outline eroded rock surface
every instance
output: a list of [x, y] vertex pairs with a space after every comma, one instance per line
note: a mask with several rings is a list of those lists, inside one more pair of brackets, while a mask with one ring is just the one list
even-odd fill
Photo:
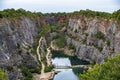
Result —
[[[38, 62], [36, 56], [32, 54], [32, 50], [34, 45], [36, 44], [35, 37], [36, 37], [38, 33], [38, 29], [39, 29], [41, 25], [40, 24], [40, 20], [39, 18], [33, 19], [35, 18], [21, 17], [20, 18], [12, 19], [4, 19], [4, 18], [0, 20], [0, 67], [2, 67], [6, 69], [9, 71], [8, 75], [10, 80], [17, 80], [21, 77], [20, 76], [22, 77], [22, 73], [21, 72], [19, 68], [18, 70], [18, 66], [21, 65], [26, 66], [28, 68], [33, 68], [38, 67]], [[8, 70], [10, 67], [13, 70]]]

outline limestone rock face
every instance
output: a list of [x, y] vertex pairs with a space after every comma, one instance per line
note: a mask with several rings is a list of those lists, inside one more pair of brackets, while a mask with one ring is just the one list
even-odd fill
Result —
[[[67, 20], [68, 24], [59, 21], [59, 17], [51, 16], [43, 16], [44, 20], [42, 21], [41, 22], [41, 18], [37, 17], [31, 18], [33, 17], [25, 17], [13, 18], [9, 19], [5, 18], [0, 19], [0, 68], [4, 68], [4, 69], [8, 70], [8, 72], [9, 80], [24, 80], [23, 74], [22, 74], [20, 68], [19, 70], [19, 65], [26, 66], [24, 67], [31, 68], [35, 68], [39, 66], [38, 59], [37, 61], [37, 56], [32, 54], [33, 53], [33, 49], [38, 43], [36, 39], [38, 34], [38, 30], [39, 32], [41, 28], [43, 23], [44, 25], [48, 24], [51, 26], [61, 26], [56, 31], [49, 33], [46, 34], [41, 41], [40, 51], [41, 55], [41, 57], [45, 58], [48, 46], [49, 47], [50, 47], [54, 50], [61, 50], [65, 51], [68, 55], [72, 55], [72, 56], [76, 55], [79, 59], [88, 61], [92, 63], [96, 62], [97, 63], [101, 63], [108, 59], [109, 56], [115, 56], [120, 53], [120, 35], [119, 24], [117, 23], [113, 20], [107, 20], [103, 18], [94, 17], [88, 17], [88, 18], [84, 16], [80, 17], [74, 17], [76, 18], [71, 17], [67, 17]], [[56, 43], [57, 39], [55, 39], [56, 36], [62, 34], [62, 37], [65, 37], [66, 42], [64, 47], [60, 49], [55, 43]], [[62, 39], [61, 42], [62, 44]]]
[[79, 43], [81, 42], [75, 41], [75, 40], [68, 37], [66, 37], [67, 43], [68, 44], [73, 44], [74, 45], [76, 49], [75, 54], [79, 59], [88, 61], [92, 63], [94, 62], [101, 63], [99, 62], [104, 62], [104, 56], [100, 53], [101, 52], [94, 47], [95, 46], [90, 46], [82, 44]]
[[22, 65], [23, 65], [29, 68], [38, 67], [38, 62], [35, 55], [32, 55], [32, 51], [31, 53], [32, 48], [35, 44], [36, 43], [35, 38], [37, 36], [39, 27], [41, 26], [40, 24], [40, 20], [39, 18], [33, 19], [35, 18], [21, 17], [20, 18], [12, 19], [4, 19], [4, 18], [0, 20], [0, 67], [2, 67], [6, 69], [9, 69], [7, 68], [11, 67], [14, 69], [11, 71], [9, 71], [8, 75], [10, 80], [18, 80], [19, 78], [18, 76], [22, 75], [21, 74], [17, 66]]
[[119, 32], [115, 34], [114, 45], [115, 52], [116, 54], [120, 53], [120, 32]]
[[40, 54], [42, 58], [45, 58], [46, 57], [47, 47], [47, 43], [45, 37], [42, 37], [41, 43], [40, 48], [41, 46], [40, 50]]
[[113, 56], [117, 55], [120, 51], [120, 32], [118, 28], [119, 27], [117, 23], [115, 21], [111, 20], [106, 21], [106, 19], [98, 18], [88, 18], [84, 16], [84, 17], [80, 18], [82, 17], [76, 18], [70, 18], [68, 24], [69, 22], [67, 29], [67, 34], [66, 39], [67, 45], [72, 44], [76, 48], [75, 55], [77, 55], [78, 58], [83, 60], [87, 60], [87, 61], [100, 63], [107, 59], [109, 56]]

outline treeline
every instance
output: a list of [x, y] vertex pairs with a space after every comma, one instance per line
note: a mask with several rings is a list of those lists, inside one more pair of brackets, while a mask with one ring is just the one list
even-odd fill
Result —
[[120, 55], [117, 56], [112, 58], [109, 58], [107, 62], [100, 64], [96, 64], [93, 68], [93, 69], [88, 70], [85, 74], [81, 74], [80, 76], [80, 80], [120, 80]]
[[73, 17], [77, 15], [83, 15], [87, 17], [100, 17], [108, 19], [114, 19], [119, 22], [120, 22], [120, 10], [118, 10], [112, 13], [103, 12], [88, 10], [90, 9], [84, 10], [82, 10], [68, 13], [64, 12], [52, 13], [47, 13], [43, 14], [40, 12], [33, 12], [27, 11], [21, 8], [16, 10], [14, 9], [6, 9], [2, 11], [0, 11], [0, 18], [6, 17], [4, 18], [10, 18], [22, 16], [24, 15], [25, 16], [34, 16], [32, 17], [37, 16], [42, 16], [40, 15], [49, 16], [58, 16], [56, 17], [61, 16], [72, 16]]
[[68, 13], [68, 15], [73, 17], [76, 16], [82, 15], [88, 17], [93, 17], [104, 18], [110, 20], [108, 19], [112, 19], [120, 23], [120, 9], [112, 13], [103, 12], [95, 11], [94, 11], [87, 9], [88, 10], [84, 10], [76, 11], [72, 13]]
[[120, 9], [112, 13], [112, 18], [113, 18], [119, 22], [120, 24]]
[[54, 16], [62, 16], [75, 17], [82, 15], [86, 16], [87, 17], [98, 17], [108, 19], [113, 19], [117, 21], [120, 21], [120, 10], [118, 10], [112, 13], [104, 12], [94, 11], [87, 9], [86, 10], [82, 10], [68, 13], [65, 12], [61, 13], [62, 12], [54, 13], [47, 13], [43, 15], [47, 16], [45, 15]]
[[2, 11], [0, 11], [0, 18], [11, 18], [23, 16], [28, 16], [30, 17], [33, 16], [31, 17], [40, 16], [43, 14], [39, 12], [33, 12], [27, 11], [21, 8], [16, 10], [12, 8], [13, 9], [6, 9]]
[[[99, 17], [110, 18], [112, 14], [110, 13], [104, 12], [94, 11], [87, 9], [86, 10], [82, 10], [73, 12], [72, 14], [78, 15], [82, 14], [80, 15], [85, 15], [87, 17]], [[71, 13], [70, 12], [70, 14], [71, 14]]]

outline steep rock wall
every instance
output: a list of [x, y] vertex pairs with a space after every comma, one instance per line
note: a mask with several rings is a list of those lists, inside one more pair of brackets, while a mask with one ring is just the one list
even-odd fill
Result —
[[[60, 24], [65, 23], [58, 20], [53, 16], [51, 17], [44, 17], [45, 21], [41, 21], [41, 18], [37, 17], [36, 18], [28, 17], [24, 17], [8, 19], [6, 18], [0, 19], [0, 67], [3, 68], [7, 69], [8, 71], [8, 75], [10, 80], [16, 80], [20, 79], [20, 80], [24, 79], [23, 75], [22, 75], [21, 71], [18, 67], [19, 65], [23, 65], [27, 67], [28, 68], [35, 68], [39, 66], [39, 64], [37, 60], [37, 56], [32, 54], [34, 52], [32, 52], [34, 45], [38, 45], [35, 40], [38, 34], [39, 28], [41, 28], [42, 24], [48, 24], [57, 26], [59, 24], [60, 28], [54, 32], [49, 33], [42, 37], [45, 37], [41, 42], [40, 54], [43, 60], [44, 60], [46, 56], [47, 48], [48, 47], [50, 46], [51, 48], [58, 49], [54, 43], [53, 44], [50, 42], [54, 42], [56, 36], [59, 35], [65, 36], [66, 44], [67, 42], [66, 46], [60, 49], [66, 51], [66, 53], [71, 55], [75, 55], [80, 59], [89, 61], [92, 63], [96, 62], [99, 63], [104, 62], [109, 56], [113, 56], [117, 55], [120, 51], [120, 32], [119, 28], [120, 26], [113, 20], [109, 20], [101, 18], [94, 18], [90, 17], [88, 18], [84, 16], [82, 17], [73, 18], [67, 17], [68, 21], [68, 24], [63, 26], [62, 24], [61, 26]], [[73, 50], [71, 52], [69, 48], [71, 44], [74, 46], [72, 46]], [[12, 70], [8, 70], [8, 69], [12, 67], [14, 68]], [[64, 28], [66, 29], [64, 30], [62, 30], [64, 26]], [[61, 43], [64, 41], [60, 41]]]
[[0, 20], [0, 65], [1, 69], [2, 67], [8, 70], [8, 68], [12, 67], [12, 70], [8, 71], [8, 75], [10, 80], [16, 80], [23, 78], [23, 77], [20, 70], [19, 70], [17, 66], [22, 65], [27, 67], [30, 68], [38, 67], [38, 62], [35, 55], [32, 55], [32, 51], [31, 51], [36, 42], [36, 40], [35, 40], [38, 33], [38, 31], [41, 25], [40, 23], [40, 19], [39, 17], [37, 18], [19, 17], [21, 18], [14, 18], [10, 19], [4, 18]]
[[77, 18], [69, 18], [69, 24], [68, 22], [67, 32], [68, 36], [66, 37], [67, 45], [72, 44], [74, 45], [76, 49], [75, 54], [80, 59], [87, 60], [93, 62], [98, 62], [96, 63], [104, 62], [104, 60], [106, 60], [109, 56], [113, 56], [117, 55], [120, 51], [120, 47], [119, 42], [120, 44], [120, 38], [119, 33], [120, 33], [119, 29], [119, 25], [114, 21], [113, 20], [109, 20], [101, 18], [96, 18], [78, 17], [80, 18], [75, 19]]

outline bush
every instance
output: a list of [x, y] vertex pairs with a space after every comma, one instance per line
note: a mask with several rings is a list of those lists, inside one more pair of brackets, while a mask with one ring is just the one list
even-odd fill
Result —
[[98, 46], [99, 45], [94, 45], [95, 49], [96, 47], [100, 52], [104, 49], [103, 48]]
[[58, 25], [54, 26], [51, 26], [51, 30], [53, 31], [55, 31], [60, 27]]
[[1, 69], [0, 70], [0, 80], [8, 80], [8, 78], [7, 78], [5, 70]]
[[108, 47], [109, 45], [110, 47], [110, 41], [108, 39], [106, 43]]
[[42, 28], [40, 30], [39, 34], [37, 35], [41, 36], [44, 36], [50, 33], [51, 31], [50, 25], [46, 25], [42, 26]]
[[31, 72], [30, 73], [29, 69], [25, 68], [27, 67], [20, 66], [22, 72], [25, 77], [25, 79], [23, 80], [33, 80], [33, 76]]
[[16, 10], [14, 9], [6, 9], [2, 11], [0, 11], [0, 18], [5, 18], [3, 17], [8, 18], [14, 18], [22, 16], [26, 16], [31, 17], [41, 16], [43, 14], [41, 13], [35, 13], [28, 11], [25, 10], [21, 8]]
[[75, 51], [75, 48], [73, 44], [69, 44], [69, 49], [71, 49]]
[[63, 48], [67, 45], [66, 44], [65, 36], [61, 34], [60, 34], [55, 37], [53, 38], [56, 39], [56, 44], [59, 48]]
[[35, 68], [28, 70], [32, 73], [36, 73], [40, 74], [41, 69], [39, 68]]
[[99, 39], [103, 39], [101, 40], [105, 41], [105, 37], [103, 33], [99, 31], [94, 35]]
[[55, 67], [52, 65], [48, 66], [45, 67], [45, 72], [49, 72]]
[[100, 63], [102, 64], [96, 64], [93, 69], [88, 70], [85, 74], [80, 74], [80, 80], [119, 80], [120, 78], [120, 55], [119, 55], [115, 57], [113, 57], [108, 59], [108, 61], [103, 63], [104, 64]]
[[8, 66], [7, 69], [8, 71], [12, 71], [13, 70], [13, 66]]

